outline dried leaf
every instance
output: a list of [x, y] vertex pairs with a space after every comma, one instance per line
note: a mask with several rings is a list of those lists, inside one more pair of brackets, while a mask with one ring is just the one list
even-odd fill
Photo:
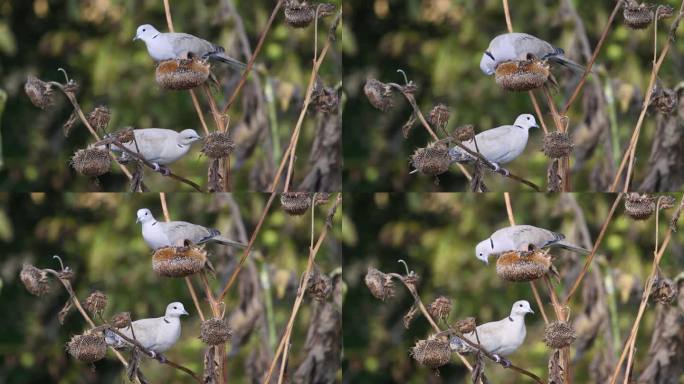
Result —
[[204, 384], [214, 384], [220, 382], [220, 374], [219, 370], [220, 368], [215, 359], [215, 347], [211, 346], [205, 349], [203, 365], [204, 367], [203, 373], [202, 380]]
[[135, 169], [130, 182], [130, 188], [132, 192], [143, 192], [143, 174], [144, 168], [142, 162], [136, 161], [135, 165]]
[[220, 158], [212, 160], [208, 169], [208, 192], [223, 192], [223, 176], [221, 175], [220, 162]]
[[408, 312], [404, 315], [403, 320], [404, 328], [409, 329], [411, 323], [415, 317], [416, 314], [418, 313], [418, 309], [416, 305], [412, 305]]
[[563, 367], [562, 368], [561, 351], [557, 349], [551, 356], [548, 363], [548, 369], [549, 373], [548, 378], [548, 384], [564, 384], [564, 377], [565, 373]]
[[416, 123], [417, 119], [415, 115], [415, 113], [412, 113], [408, 120], [406, 121], [402, 127], [402, 131], [404, 138], [408, 138], [410, 131]]
[[478, 353], [476, 357], [476, 363], [471, 373], [472, 383], [475, 384], [481, 383], [482, 384], [488, 384], [489, 382], [485, 374], [485, 369], [486, 361], [483, 353]]
[[561, 192], [561, 184], [562, 180], [559, 171], [559, 163], [560, 165], [559, 159], [554, 159], [549, 165], [547, 171], [547, 180], [548, 184], [547, 189], [548, 192]]
[[65, 318], [68, 313], [73, 306], [73, 302], [70, 298], [65, 304], [63, 308], [60, 311], [58, 315], [58, 319], [60, 324], [63, 325], [65, 320]]
[[63, 124], [63, 128], [64, 136], [67, 137], [69, 136], [74, 126], [80, 121], [77, 114], [75, 110], [73, 111], [72, 111], [69, 117], [65, 123]]

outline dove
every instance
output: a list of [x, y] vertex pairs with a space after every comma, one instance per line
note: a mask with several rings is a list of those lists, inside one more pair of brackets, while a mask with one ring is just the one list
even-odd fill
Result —
[[218, 230], [209, 228], [183, 221], [178, 221], [160, 222], [155, 219], [149, 209], [144, 208], [137, 211], [137, 218], [136, 222], [142, 223], [142, 232], [143, 238], [148, 245], [155, 250], [163, 247], [184, 246], [186, 241], [188, 241], [193, 244], [201, 244], [209, 242], [214, 242], [226, 245], [244, 248], [246, 245], [226, 238], [221, 236]]
[[214, 59], [225, 63], [235, 69], [241, 70], [247, 66], [243, 63], [226, 55], [223, 47], [214, 44], [193, 35], [185, 33], [163, 33], [159, 31], [153, 26], [149, 24], [145, 24], [138, 27], [133, 41], [138, 40], [142, 40], [146, 45], [149, 55], [157, 62], [176, 59], [186, 59], [191, 57], [195, 57], [203, 59]]
[[[526, 336], [525, 315], [529, 313], [534, 314], [528, 301], [524, 300], [519, 300], [514, 303], [509, 316], [501, 320], [482, 324], [476, 327], [476, 331], [463, 335], [467, 340], [477, 344], [479, 339], [479, 345], [485, 350], [493, 355], [496, 359], [497, 363], [501, 362], [505, 367], [510, 366], [510, 362], [502, 357], [511, 354], [521, 346]], [[450, 339], [450, 347], [452, 351], [463, 353], [469, 353], [474, 352], [477, 350], [468, 344], [456, 335]]]
[[[189, 315], [181, 302], [171, 302], [167, 307], [164, 317], [142, 319], [133, 321], [130, 326], [118, 329], [122, 334], [129, 338], [137, 340], [140, 344], [152, 353], [154, 358], [161, 353], [166, 351], [172, 347], [180, 337], [181, 329], [180, 316], [185, 315]], [[132, 345], [112, 331], [105, 330], [105, 340], [106, 344], [118, 349]]]
[[526, 60], [533, 56], [537, 58], [550, 61], [567, 67], [575, 71], [584, 72], [584, 67], [566, 58], [562, 49], [554, 47], [549, 43], [534, 36], [524, 33], [505, 33], [497, 36], [491, 41], [480, 62], [480, 69], [487, 75], [493, 75], [497, 66], [504, 62], [516, 60]]
[[[169, 170], [162, 165], [168, 165], [178, 160], [187, 154], [191, 147], [191, 144], [201, 139], [197, 132], [192, 129], [187, 129], [180, 132], [168, 129], [158, 128], [133, 129], [135, 140], [127, 143], [123, 143], [123, 146], [129, 150], [139, 154], [147, 160], [154, 164], [155, 170], [167, 175], [169, 174]], [[112, 144], [111, 149], [117, 152], [122, 152], [121, 148]], [[129, 157], [124, 153], [123, 158]]]
[[480, 242], [476, 247], [476, 257], [487, 264], [489, 255], [497, 255], [507, 251], [528, 251], [531, 247], [539, 249], [550, 247], [554, 247], [566, 249], [575, 252], [586, 254], [591, 251], [564, 241], [565, 235], [529, 225], [514, 225], [497, 230], [487, 239]]
[[[522, 114], [518, 116], [513, 125], [506, 125], [486, 130], [476, 135], [474, 139], [462, 142], [463, 145], [475, 152], [479, 149], [480, 153], [495, 166], [497, 171], [500, 169], [500, 164], [505, 164], [510, 162], [519, 156], [524, 150], [527, 144], [529, 129], [533, 127], [539, 128], [533, 115], [529, 114]], [[471, 155], [457, 146], [455, 146], [448, 151], [452, 162], [469, 162], [476, 159]]]

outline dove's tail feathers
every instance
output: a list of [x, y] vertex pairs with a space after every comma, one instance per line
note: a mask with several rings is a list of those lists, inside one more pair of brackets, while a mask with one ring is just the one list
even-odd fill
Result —
[[212, 242], [216, 242], [224, 245], [231, 246], [239, 248], [245, 248], [248, 246], [247, 245], [218, 235], [210, 239]]
[[591, 253], [591, 251], [581, 247], [572, 244], [565, 241], [559, 241], [555, 243], [554, 242], [554, 246], [582, 254], [587, 254]]
[[120, 348], [124, 347], [126, 344], [125, 340], [118, 335], [111, 331], [107, 329], [104, 331], [105, 339], [105, 343], [108, 345], [113, 347], [117, 349]]
[[226, 55], [221, 51], [222, 52], [216, 52], [209, 55], [209, 57], [215, 59], [224, 63], [237, 70], [243, 70], [246, 68], [246, 64], [241, 62]]
[[558, 55], [548, 56], [548, 60], [563, 66], [569, 69], [579, 73], [583, 73], [586, 69], [585, 67], [573, 61], [566, 58], [562, 55]]

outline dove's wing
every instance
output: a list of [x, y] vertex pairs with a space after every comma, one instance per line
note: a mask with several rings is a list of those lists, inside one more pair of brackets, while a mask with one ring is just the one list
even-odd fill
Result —
[[502, 330], [505, 325], [502, 321], [496, 321], [487, 323], [477, 326], [477, 339], [476, 337], [474, 332], [466, 335], [463, 335], [471, 341], [477, 343], [478, 337], [481, 346], [490, 353], [496, 353], [502, 347], [502, 340], [501, 336]]
[[184, 240], [188, 240], [195, 244], [199, 244], [207, 241], [218, 234], [218, 231], [209, 229], [202, 226], [182, 221], [174, 221], [170, 222], [158, 223], [163, 226], [161, 228], [165, 233], [171, 245], [176, 246], [183, 245]]
[[[521, 153], [524, 148], [524, 144], [521, 149], [519, 135], [524, 134], [524, 130], [510, 125], [506, 125], [484, 131], [476, 135], [477, 145], [481, 154], [491, 162], [504, 164], [511, 161]], [[472, 150], [476, 146], [472, 143]]]
[[546, 58], [547, 56], [556, 54], [562, 52], [554, 47], [549, 43], [534, 36], [523, 33], [515, 33], [513, 46], [514, 46], [517, 58], [521, 60], [527, 59], [527, 53], [531, 54], [538, 58]]
[[144, 158], [151, 162], [163, 164], [168, 152], [177, 148], [177, 132], [169, 129], [153, 128], [147, 128], [145, 129], [137, 129], [133, 131], [135, 136], [135, 141], [123, 144], [126, 148], [134, 152], [140, 153]]
[[222, 49], [207, 41], [198, 37], [184, 33], [166, 33], [165, 35], [169, 40], [176, 57], [186, 57], [188, 53], [192, 53], [195, 57], [202, 57], [208, 54], [222, 50]]
[[562, 234], [545, 229], [529, 225], [520, 225], [515, 227], [514, 227], [512, 235], [518, 242], [520, 246], [525, 246], [531, 244], [538, 248], [542, 248], [550, 246], [562, 240], [566, 237]]
[[[145, 348], [149, 349], [154, 347], [157, 341], [160, 324], [163, 320], [163, 318], [150, 318], [146, 319], [143, 319], [132, 322], [133, 330], [135, 334], [135, 339], [142, 344]], [[130, 327], [126, 327], [118, 330], [123, 334], [132, 339], [134, 338]]]

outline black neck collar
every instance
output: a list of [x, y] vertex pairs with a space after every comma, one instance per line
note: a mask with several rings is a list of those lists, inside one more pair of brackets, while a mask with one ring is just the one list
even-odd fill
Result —
[[152, 39], [158, 38], [157, 37], [161, 34], [159, 33], [154, 36], [153, 37]]
[[521, 129], [525, 129], [521, 126], [516, 124], [514, 124], [514, 126], [520, 128]]
[[510, 316], [507, 318], [512, 322], [514, 322], [514, 319]]

